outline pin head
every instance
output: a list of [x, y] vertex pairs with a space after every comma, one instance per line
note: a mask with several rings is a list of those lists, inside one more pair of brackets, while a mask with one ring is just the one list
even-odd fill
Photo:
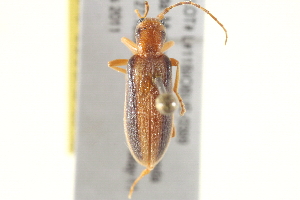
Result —
[[164, 115], [168, 115], [173, 114], [173, 113], [176, 109], [178, 105], [176, 97], [173, 94], [169, 93], [162, 93], [164, 94], [160, 94], [156, 99], [156, 107], [159, 112]]

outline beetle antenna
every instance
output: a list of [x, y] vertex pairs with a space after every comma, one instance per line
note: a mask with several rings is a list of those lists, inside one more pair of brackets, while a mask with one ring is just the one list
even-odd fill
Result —
[[147, 16], [149, 9], [149, 5], [147, 1], [145, 1], [145, 9], [144, 16], [141, 16], [141, 15], [138, 10], [139, 9], [135, 9], [135, 13], [137, 14], [139, 18], [145, 18]]
[[223, 24], [219, 22], [215, 16], [213, 15], [207, 10], [198, 4], [195, 3], [191, 1], [182, 1], [184, 2], [179, 2], [164, 9], [157, 17], [159, 20], [163, 20], [164, 19], [164, 15], [169, 12], [169, 11], [175, 7], [182, 5], [188, 5], [186, 4], [192, 5], [202, 10], [215, 20], [222, 28], [224, 30], [226, 37], [225, 41], [225, 45], [226, 45], [228, 37], [227, 31], [223, 25]]

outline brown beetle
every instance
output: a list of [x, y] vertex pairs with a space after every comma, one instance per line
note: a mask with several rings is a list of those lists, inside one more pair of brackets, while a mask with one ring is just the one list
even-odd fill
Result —
[[[137, 9], [135, 11], [139, 18], [135, 31], [136, 43], [124, 37], [121, 40], [130, 50], [134, 55], [129, 59], [119, 59], [108, 62], [108, 66], [117, 71], [126, 74], [125, 112], [124, 121], [125, 133], [128, 146], [131, 153], [137, 162], [146, 167], [131, 186], [128, 198], [131, 198], [134, 188], [138, 181], [150, 172], [158, 163], [162, 158], [170, 142], [170, 138], [176, 136], [175, 128], [173, 121], [173, 113], [179, 101], [182, 116], [185, 112], [185, 106], [178, 92], [178, 88], [180, 76], [180, 70], [179, 63], [176, 59], [167, 57], [164, 52], [174, 45], [174, 41], [165, 42], [166, 36], [166, 30], [163, 23], [164, 15], [171, 9], [179, 5], [189, 4], [201, 9], [208, 14], [224, 29], [226, 36], [225, 45], [227, 40], [227, 32], [223, 25], [211, 14], [203, 7], [190, 1], [180, 2], [166, 8], [155, 18], [146, 18], [149, 10], [149, 6], [147, 1], [145, 1], [145, 12], [142, 17]], [[172, 65], [177, 67], [174, 87], [172, 81]], [[127, 69], [117, 67], [127, 65]], [[175, 93], [176, 97], [172, 94]]]

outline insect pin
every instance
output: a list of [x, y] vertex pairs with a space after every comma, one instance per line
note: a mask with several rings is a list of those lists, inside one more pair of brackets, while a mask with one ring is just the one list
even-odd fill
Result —
[[[124, 126], [127, 143], [130, 151], [135, 160], [142, 165], [146, 167], [132, 185], [129, 192], [128, 198], [131, 198], [135, 185], [157, 165], [165, 153], [169, 144], [171, 137], [175, 137], [176, 133], [173, 118], [173, 113], [179, 103], [181, 109], [180, 115], [184, 115], [186, 110], [183, 101], [178, 92], [179, 81], [180, 77], [180, 68], [179, 63], [176, 59], [168, 57], [163, 53], [174, 45], [173, 41], [166, 42], [166, 30], [163, 20], [165, 14], [175, 7], [188, 4], [196, 7], [202, 10], [212, 17], [224, 30], [226, 36], [225, 45], [228, 37], [226, 29], [209, 11], [197, 4], [190, 1], [186, 1], [180, 2], [166, 8], [155, 18], [146, 18], [149, 10], [149, 6], [147, 1], [145, 1], [145, 11], [142, 17], [138, 10], [135, 11], [139, 18], [135, 31], [136, 44], [128, 38], [122, 37], [121, 40], [129, 49], [134, 55], [129, 59], [119, 59], [108, 62], [108, 66], [113, 69], [126, 75], [126, 85], [124, 115]], [[172, 65], [177, 67], [174, 84], [172, 82]], [[126, 69], [118, 67], [127, 65]]]

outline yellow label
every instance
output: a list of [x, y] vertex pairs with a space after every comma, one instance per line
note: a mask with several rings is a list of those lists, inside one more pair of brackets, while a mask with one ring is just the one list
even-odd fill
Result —
[[77, 70], [78, 64], [77, 66], [78, 56], [78, 47], [79, 13], [79, 0], [69, 0], [69, 56], [69, 64], [68, 62], [69, 68], [69, 89], [68, 96], [69, 94], [68, 107], [68, 150], [70, 153], [74, 153], [75, 151], [76, 121], [76, 108], [77, 98], [76, 100], [77, 94]]

